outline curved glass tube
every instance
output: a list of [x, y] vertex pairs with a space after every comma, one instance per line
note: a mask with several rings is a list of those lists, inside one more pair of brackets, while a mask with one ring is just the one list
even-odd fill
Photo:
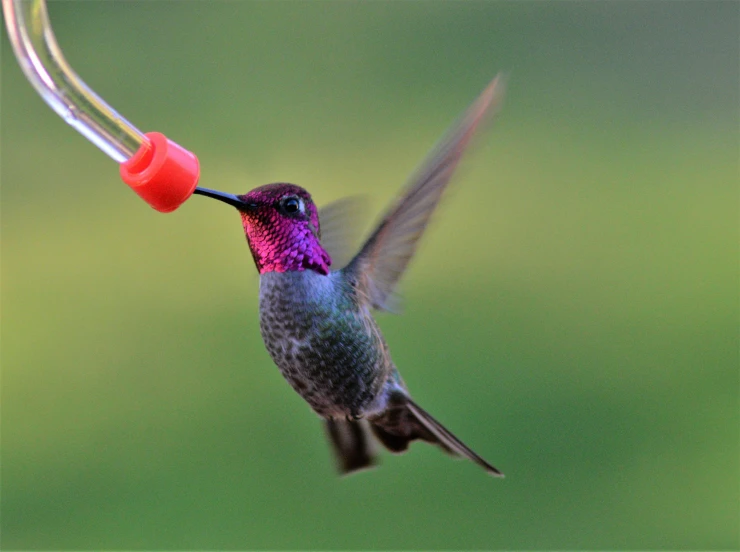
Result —
[[146, 138], [142, 133], [98, 96], [80, 79], [67, 63], [55, 39], [48, 17], [45, 0], [1, 0], [10, 40], [19, 63], [25, 75], [49, 106], [67, 122], [118, 163], [123, 163], [134, 155]]

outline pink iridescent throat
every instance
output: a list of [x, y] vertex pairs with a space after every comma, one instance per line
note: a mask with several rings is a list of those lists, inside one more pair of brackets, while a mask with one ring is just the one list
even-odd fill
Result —
[[262, 209], [256, 213], [241, 213], [243, 226], [255, 263], [260, 274], [271, 272], [303, 271], [309, 269], [324, 275], [329, 274], [329, 267], [332, 261], [328, 253], [323, 249], [313, 228], [318, 229], [318, 217], [315, 212], [310, 214], [312, 221], [287, 219], [272, 209]]

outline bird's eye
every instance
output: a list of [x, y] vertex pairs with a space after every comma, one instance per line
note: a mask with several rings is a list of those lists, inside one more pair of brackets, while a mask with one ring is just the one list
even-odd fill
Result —
[[286, 213], [290, 214], [294, 214], [302, 211], [301, 206], [302, 208], [301, 202], [298, 198], [292, 197], [288, 197], [282, 201], [282, 207]]

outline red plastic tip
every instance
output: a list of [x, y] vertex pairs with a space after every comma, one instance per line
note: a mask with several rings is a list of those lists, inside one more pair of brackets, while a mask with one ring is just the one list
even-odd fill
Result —
[[165, 213], [174, 211], [191, 196], [199, 180], [199, 163], [197, 157], [192, 153], [166, 138], [162, 133], [152, 132], [145, 135], [148, 139], [130, 159], [120, 165], [120, 177], [143, 199], [156, 210]]

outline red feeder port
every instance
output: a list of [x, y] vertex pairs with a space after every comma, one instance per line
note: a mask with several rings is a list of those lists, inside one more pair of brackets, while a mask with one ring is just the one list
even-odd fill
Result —
[[120, 177], [143, 199], [157, 211], [167, 213], [175, 210], [191, 196], [199, 180], [199, 162], [195, 155], [160, 133], [152, 132], [146, 134], [148, 141], [143, 142], [139, 150], [128, 160], [120, 165]]

